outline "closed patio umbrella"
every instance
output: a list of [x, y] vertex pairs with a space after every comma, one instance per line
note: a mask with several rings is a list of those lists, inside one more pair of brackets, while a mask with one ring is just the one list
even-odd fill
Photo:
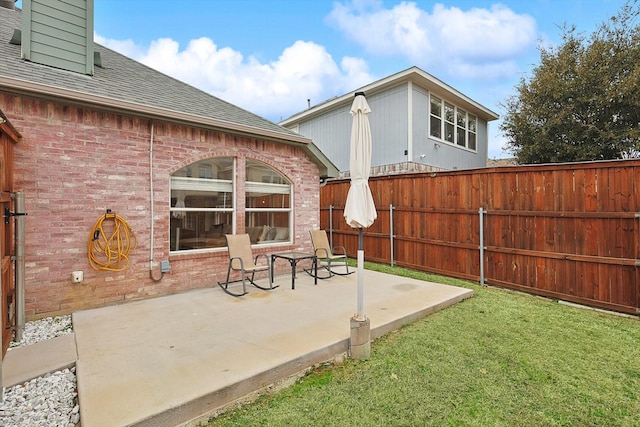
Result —
[[363, 291], [364, 255], [362, 235], [362, 229], [370, 227], [378, 216], [368, 182], [371, 165], [371, 134], [368, 115], [371, 111], [363, 92], [356, 92], [350, 112], [353, 118], [350, 146], [350, 176], [351, 182], [345, 206], [344, 215], [347, 224], [353, 228], [358, 228], [358, 286], [357, 317], [361, 320], [365, 319], [363, 305]]

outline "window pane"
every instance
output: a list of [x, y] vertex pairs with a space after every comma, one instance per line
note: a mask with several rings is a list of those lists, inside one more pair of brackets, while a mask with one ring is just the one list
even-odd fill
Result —
[[476, 134], [470, 132], [468, 135], [469, 140], [468, 143], [468, 148], [472, 150], [476, 150]]
[[230, 158], [214, 158], [196, 162], [177, 171], [171, 176], [170, 225], [170, 250], [173, 251], [222, 247], [226, 246], [225, 234], [233, 233], [234, 204], [233, 199], [234, 160]]
[[226, 243], [225, 234], [233, 234], [232, 219], [233, 215], [231, 212], [227, 213], [215, 212], [201, 212], [189, 211], [187, 212], [173, 212], [171, 218], [170, 239], [172, 251], [198, 249], [225, 247]]
[[438, 98], [432, 95], [431, 94], [430, 100], [430, 104], [431, 112], [430, 110], [431, 115], [439, 117], [443, 116], [442, 115], [441, 109], [442, 101]]
[[430, 119], [430, 135], [436, 138], [441, 138], [441, 119], [431, 116]]
[[457, 135], [456, 142], [458, 146], [466, 147], [466, 137], [467, 117], [467, 112], [463, 110], [458, 108], [456, 116], [457, 130]]
[[449, 142], [454, 143], [454, 125], [449, 123], [445, 123], [445, 137], [444, 139]]
[[457, 127], [457, 145], [464, 147], [466, 146], [466, 130], [460, 127]]
[[251, 160], [247, 160], [246, 171], [246, 182], [259, 183], [284, 184], [288, 185], [290, 184], [283, 175], [269, 166], [268, 165]]
[[171, 182], [172, 186], [171, 193], [171, 207], [176, 209], [185, 208], [232, 208], [232, 183], [224, 183], [219, 185], [213, 180], [209, 180], [189, 179], [192, 181], [186, 181], [180, 178], [176, 179], [172, 178]]
[[207, 179], [217, 179], [231, 181], [233, 178], [233, 158], [212, 158], [210, 159], [202, 160], [184, 167], [173, 174], [172, 177], [187, 177]]
[[469, 114], [468, 117], [468, 148], [474, 150], [477, 148], [476, 143], [477, 121], [476, 116]]
[[265, 244], [285, 242], [291, 241], [289, 222], [290, 212], [283, 212], [254, 211], [246, 213], [246, 218], [245, 231], [249, 236], [252, 244]]
[[253, 160], [248, 160], [246, 167], [247, 180], [245, 189], [246, 201], [245, 229], [253, 244], [264, 244], [290, 241], [290, 223], [292, 188], [291, 184], [284, 175], [269, 166]]
[[195, 208], [232, 208], [233, 174], [233, 158], [215, 158], [196, 162], [177, 171], [171, 176], [171, 207], [179, 209], [188, 207]]
[[454, 123], [454, 109], [453, 105], [446, 103], [444, 109], [445, 113], [445, 119], [447, 122]]
[[476, 116], [469, 114], [468, 117], [468, 130], [475, 133], [476, 131]]
[[290, 208], [290, 194], [273, 194], [255, 193], [251, 193], [247, 193], [246, 208]]
[[466, 123], [467, 115], [465, 111], [460, 109], [458, 109], [457, 112], [457, 125], [461, 127], [466, 128]]

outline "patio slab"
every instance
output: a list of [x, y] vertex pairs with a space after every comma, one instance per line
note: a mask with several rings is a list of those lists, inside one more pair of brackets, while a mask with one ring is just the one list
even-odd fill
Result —
[[[249, 286], [250, 294], [235, 299], [216, 287], [74, 313], [73, 322], [78, 358], [76, 367], [82, 427], [118, 426], [161, 426], [190, 425], [207, 419], [209, 415], [247, 396], [265, 389], [322, 362], [330, 360], [348, 351], [351, 318], [356, 311], [357, 274], [338, 276], [314, 284], [310, 276], [300, 272], [292, 291], [290, 274], [276, 277], [277, 290], [265, 291]], [[365, 270], [364, 309], [371, 323], [371, 339], [376, 338], [428, 314], [449, 306], [473, 295], [471, 290]]]
[[3, 361], [2, 372], [2, 387], [10, 387], [21, 384], [48, 373], [72, 367], [76, 363], [77, 357], [75, 342], [75, 337], [73, 333], [69, 333], [64, 335], [27, 346], [13, 348], [8, 350]]

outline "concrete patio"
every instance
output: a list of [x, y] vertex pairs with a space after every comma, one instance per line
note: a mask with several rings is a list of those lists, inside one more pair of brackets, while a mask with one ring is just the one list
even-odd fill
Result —
[[[180, 294], [73, 313], [73, 324], [77, 354], [68, 349], [62, 364], [77, 355], [76, 367], [82, 427], [119, 426], [164, 426], [189, 425], [207, 419], [209, 415], [242, 399], [295, 376], [318, 363], [329, 361], [348, 352], [351, 320], [356, 310], [357, 274], [337, 276], [314, 285], [312, 277], [299, 272], [295, 290], [291, 290], [291, 275], [280, 275], [275, 278], [277, 289], [265, 292], [249, 285], [250, 293], [240, 298], [231, 297], [216, 286]], [[364, 307], [371, 324], [371, 339], [376, 338], [431, 313], [473, 296], [472, 290], [369, 271], [365, 271]], [[58, 342], [66, 348], [70, 346], [68, 338]]]

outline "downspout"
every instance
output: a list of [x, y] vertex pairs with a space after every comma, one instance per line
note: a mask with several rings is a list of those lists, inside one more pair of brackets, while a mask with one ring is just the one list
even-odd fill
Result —
[[154, 121], [151, 119], [150, 138], [149, 161], [150, 196], [150, 253], [149, 270], [151, 279], [156, 282], [162, 280], [164, 274], [161, 269], [161, 274], [159, 278], [154, 277], [153, 273], [154, 261], [154, 203], [153, 165], [154, 129]]
[[16, 298], [15, 302], [16, 306], [15, 315], [15, 338], [16, 342], [20, 342], [23, 338], [23, 334], [26, 321], [25, 275], [25, 195], [23, 190], [15, 193], [11, 193], [11, 197], [15, 199], [15, 209], [16, 213], [15, 228], [15, 286]]

